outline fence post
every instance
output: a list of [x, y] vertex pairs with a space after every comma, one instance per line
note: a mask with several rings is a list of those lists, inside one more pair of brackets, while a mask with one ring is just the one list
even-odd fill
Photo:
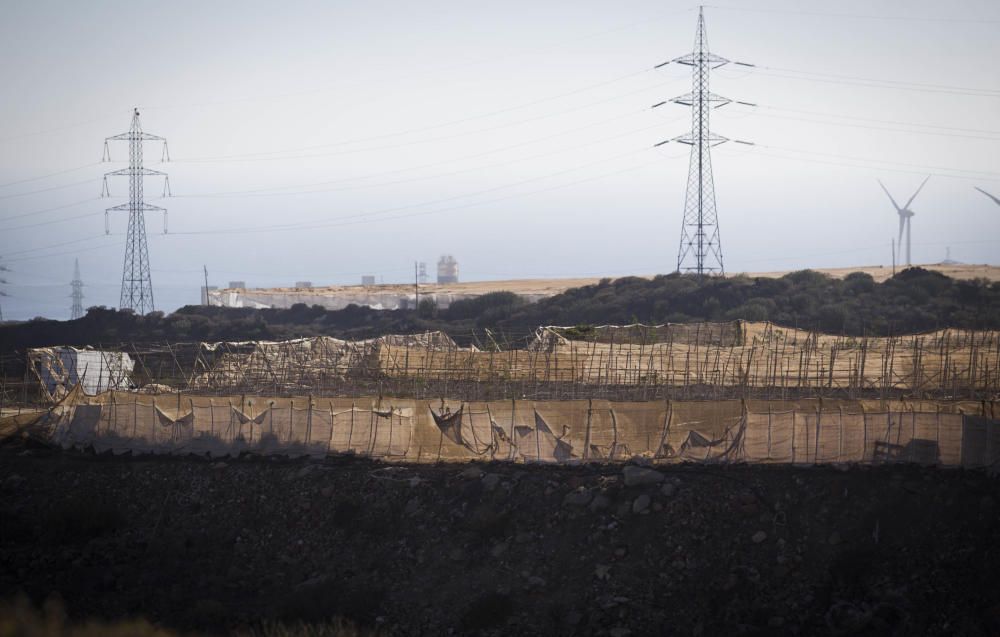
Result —
[[843, 410], [843, 406], [839, 404], [838, 408], [838, 412], [840, 435], [838, 455], [838, 463], [843, 461], [843, 453], [844, 433]]
[[766, 458], [769, 462], [772, 458], [772, 408], [771, 403], [772, 402], [768, 401], [768, 414], [767, 412], [768, 420], [767, 443], [767, 454]]
[[351, 410], [351, 417], [349, 433], [346, 452], [350, 452], [352, 449], [352, 441], [355, 419], [355, 403], [356, 402], [352, 401]]
[[792, 450], [791, 456], [791, 460], [792, 464], [795, 464], [796, 454], [795, 433], [796, 431], [796, 425], [795, 418], [796, 412], [793, 407], [792, 414], [792, 421], [791, 442]]

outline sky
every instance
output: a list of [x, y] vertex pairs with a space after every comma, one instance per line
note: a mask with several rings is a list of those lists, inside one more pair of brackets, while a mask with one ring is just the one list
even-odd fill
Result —
[[[79, 259], [86, 306], [118, 304], [128, 213], [103, 211], [127, 201], [127, 177], [107, 177], [111, 197], [100, 198], [103, 174], [127, 166], [127, 142], [108, 141], [111, 162], [101, 162], [105, 138], [128, 131], [133, 108], [139, 108], [143, 130], [168, 139], [170, 161], [164, 163], [161, 142], [145, 143], [145, 167], [168, 173], [171, 197], [164, 197], [163, 177], [145, 178], [146, 202], [168, 209], [168, 234], [158, 212], [146, 217], [156, 310], [198, 303], [206, 266], [210, 286], [243, 279], [250, 286], [357, 284], [366, 273], [385, 283], [412, 281], [414, 263], [454, 254], [463, 280], [663, 274], [675, 270], [690, 148], [667, 140], [691, 130], [690, 110], [677, 104], [652, 105], [692, 90], [689, 66], [652, 67], [692, 51], [698, 6], [664, 0], [462, 2], [457, 0], [301, 2], [67, 2], [11, 0], [0, 28], [0, 262], [0, 305], [5, 319], [68, 318], [74, 259]], [[1000, 263], [1000, 208], [973, 187], [1000, 193], [1000, 4], [994, 0], [774, 1], [705, 6], [708, 40], [713, 53], [756, 67], [731, 64], [711, 72], [712, 92], [757, 106], [730, 104], [712, 112], [711, 130], [734, 141], [712, 149], [722, 247], [727, 273], [889, 264], [898, 219], [878, 180], [902, 203], [932, 174], [912, 206], [913, 262], [953, 259], [969, 263]]]

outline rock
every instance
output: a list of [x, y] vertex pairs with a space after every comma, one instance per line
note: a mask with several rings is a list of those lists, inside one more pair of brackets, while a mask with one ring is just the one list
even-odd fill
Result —
[[487, 491], [491, 491], [495, 490], [500, 483], [502, 476], [494, 473], [490, 473], [483, 476], [482, 481], [483, 486]]
[[227, 463], [221, 461], [219, 462], [213, 463], [211, 466], [212, 469], [219, 470], [227, 468]]
[[610, 571], [611, 567], [609, 565], [599, 564], [595, 566], [595, 577], [600, 580], [606, 580], [610, 579]]
[[315, 466], [313, 465], [306, 465], [299, 470], [295, 475], [296, 479], [301, 479], [306, 477], [314, 472]]
[[766, 532], [760, 530], [753, 534], [752, 539], [753, 543], [758, 544], [766, 540], [767, 536]]
[[842, 540], [840, 535], [837, 531], [833, 531], [830, 535], [828, 539], [828, 544], [832, 545], [836, 545], [840, 544]]
[[768, 627], [773, 628], [781, 628], [785, 622], [785, 618], [781, 616], [773, 616], [768, 619]]
[[609, 509], [612, 503], [611, 499], [606, 495], [602, 493], [598, 493], [592, 500], [589, 507], [592, 512], [600, 512]]
[[677, 486], [672, 483], [665, 483], [661, 488], [661, 494], [666, 497], [671, 497], [675, 495], [677, 491]]
[[460, 548], [453, 548], [449, 553], [449, 559], [456, 562], [461, 561], [464, 557], [464, 551]]
[[662, 473], [653, 469], [630, 465], [625, 467], [623, 471], [624, 481], [626, 486], [637, 486], [654, 484], [658, 484], [664, 481], [665, 477]]
[[572, 507], [583, 507], [588, 505], [591, 501], [593, 496], [591, 492], [583, 488], [567, 493], [564, 497], [563, 502], [563, 506]]
[[409, 500], [405, 506], [403, 512], [406, 516], [411, 516], [417, 513], [421, 508], [419, 499], [415, 497]]
[[411, 488], [415, 488], [424, 482], [424, 480], [416, 476], [412, 476], [414, 477], [409, 478], [408, 483]]
[[612, 637], [627, 637], [632, 634], [631, 630], [626, 627], [617, 626], [609, 630], [608, 634]]
[[10, 490], [14, 490], [17, 489], [24, 484], [27, 480], [26, 478], [18, 474], [12, 474], [3, 480], [3, 487]]
[[547, 583], [543, 578], [536, 576], [531, 576], [527, 578], [526, 587], [530, 589], [541, 589], [545, 587]]
[[320, 494], [324, 497], [328, 498], [332, 496], [335, 492], [333, 486], [327, 486], [320, 489]]
[[652, 499], [646, 494], [641, 494], [632, 502], [632, 512], [638, 514], [647, 513]]
[[484, 476], [484, 472], [478, 467], [473, 466], [464, 470], [458, 474], [458, 477], [468, 480], [476, 480], [480, 479]]

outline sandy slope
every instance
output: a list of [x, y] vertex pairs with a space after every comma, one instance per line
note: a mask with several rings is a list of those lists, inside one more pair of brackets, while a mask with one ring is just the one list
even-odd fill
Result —
[[[452, 284], [427, 284], [419, 286], [422, 294], [438, 293], [442, 294], [473, 295], [503, 290], [510, 291], [520, 294], [545, 296], [554, 295], [571, 288], [595, 284], [601, 281], [599, 277], [584, 278], [523, 279], [458, 283]], [[984, 278], [994, 281], [1000, 281], [1000, 266], [986, 265], [945, 264], [926, 264], [919, 267], [941, 272], [951, 277], [961, 279]], [[840, 278], [852, 272], [862, 271], [870, 274], [878, 281], [884, 281], [892, 276], [892, 267], [876, 265], [841, 268], [821, 268], [816, 270]], [[270, 288], [275, 292], [291, 292], [304, 297], [313, 296], [335, 295], [339, 293], [356, 293], [362, 286], [328, 286], [306, 289], [284, 288]], [[413, 289], [412, 284], [385, 284], [371, 287], [380, 292], [410, 293]], [[779, 277], [785, 275], [788, 271], [746, 273], [752, 277]], [[651, 275], [636, 275], [647, 277]]]

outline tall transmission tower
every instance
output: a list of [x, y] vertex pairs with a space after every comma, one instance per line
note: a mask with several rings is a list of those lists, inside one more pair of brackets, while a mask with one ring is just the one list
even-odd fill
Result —
[[166, 209], [144, 202], [143, 185], [145, 176], [165, 176], [163, 196], [169, 196], [169, 182], [165, 173], [143, 167], [143, 141], [163, 141], [163, 161], [170, 161], [165, 138], [142, 132], [139, 110], [134, 108], [131, 126], [128, 132], [106, 138], [102, 160], [110, 162], [109, 140], [129, 141], [129, 167], [105, 174], [102, 196], [110, 196], [107, 181], [107, 176], [129, 176], [129, 199], [127, 203], [108, 208], [105, 215], [106, 235], [111, 233], [107, 214], [114, 211], [127, 211], [129, 215], [119, 309], [130, 309], [141, 315], [154, 310], [154, 304], [145, 223], [145, 212], [150, 211], [164, 212], [164, 234], [167, 230]]
[[73, 302], [71, 309], [71, 320], [75, 320], [83, 317], [83, 313], [82, 301], [84, 297], [83, 292], [83, 283], [81, 279], [78, 260], [76, 258], [74, 268], [74, 277], [70, 284], [72, 289], [71, 297]]
[[[695, 272], [699, 277], [708, 274], [725, 274], [714, 188], [710, 149], [729, 140], [710, 131], [709, 116], [711, 110], [733, 102], [734, 100], [709, 92], [709, 72], [731, 62], [709, 51], [703, 10], [700, 6], [693, 52], [658, 65], [654, 68], [659, 68], [671, 63], [692, 67], [693, 87], [691, 92], [657, 104], [654, 108], [670, 102], [690, 107], [692, 112], [692, 128], [690, 133], [656, 144], [658, 146], [673, 140], [691, 146], [689, 171], [677, 264], [677, 272]], [[734, 62], [742, 66], [754, 66], [746, 63]], [[735, 102], [750, 106], [755, 105], [745, 102]]]
[[[0, 264], [0, 272], [5, 272], [9, 271], [9, 268], [2, 264]], [[6, 297], [7, 295], [6, 291], [0, 288], [0, 297]], [[7, 280], [0, 276], [0, 285], [4, 285], [7, 284]], [[0, 304], [0, 322], [4, 321], [3, 320], [2, 304]]]

